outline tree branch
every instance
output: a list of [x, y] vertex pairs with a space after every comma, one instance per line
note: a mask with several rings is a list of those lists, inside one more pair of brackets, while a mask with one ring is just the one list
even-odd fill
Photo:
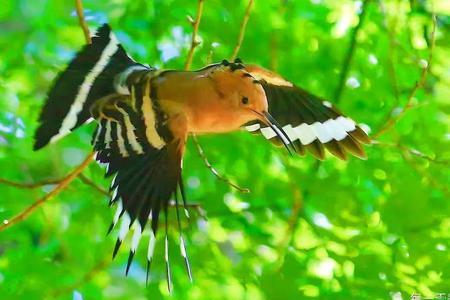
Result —
[[414, 86], [408, 96], [407, 101], [400, 113], [396, 116], [392, 116], [373, 136], [374, 140], [379, 137], [391, 129], [400, 119], [404, 117], [405, 113], [413, 107], [412, 102], [413, 99], [419, 89], [424, 87], [426, 80], [427, 75], [431, 67], [433, 56], [433, 52], [435, 44], [436, 22], [436, 16], [433, 12], [432, 18], [433, 26], [431, 34], [429, 50], [429, 54], [428, 61], [426, 61], [426, 66], [422, 69], [421, 74], [419, 80], [416, 81]]
[[[196, 40], [198, 33], [199, 25], [201, 20], [203, 8], [203, 4], [204, 0], [199, 0], [198, 2], [197, 15], [195, 21], [191, 21], [192, 27], [193, 25], [193, 30], [190, 50], [189, 50], [187, 58], [185, 65], [185, 70], [189, 70], [191, 65], [195, 49], [199, 44]], [[246, 193], [251, 192], [246, 188], [242, 188], [235, 184], [225, 177], [218, 173], [210, 163], [205, 154], [195, 134], [192, 134], [192, 138], [195, 145], [197, 149], [199, 155], [203, 160], [205, 164], [210, 170], [213, 174], [215, 176], [220, 180], [226, 183], [241, 192]]]
[[83, 31], [85, 39], [87, 44], [91, 44], [92, 40], [91, 39], [90, 33], [84, 17], [84, 14], [82, 0], [75, 0], [76, 10], [79, 22], [79, 24]]
[[204, 0], [198, 0], [197, 15], [195, 21], [190, 20], [193, 27], [193, 31], [191, 41], [191, 46], [188, 53], [187, 59], [185, 63], [185, 70], [189, 70], [191, 65], [195, 49], [200, 43], [196, 40], [201, 19], [202, 15], [203, 9]]
[[383, 1], [379, 1], [380, 10], [383, 16], [383, 20], [382, 24], [387, 34], [389, 41], [387, 64], [388, 64], [388, 72], [394, 98], [394, 102], [392, 107], [383, 119], [385, 121], [381, 122], [384, 124], [389, 121], [395, 110], [399, 106], [400, 100], [400, 94], [398, 82], [397, 75], [394, 63], [394, 56], [395, 50], [398, 44], [398, 41], [396, 41], [394, 33], [395, 31], [395, 27], [389, 26], [387, 12]]
[[83, 170], [87, 167], [94, 157], [94, 153], [90, 153], [81, 164], [77, 167], [66, 177], [60, 182], [58, 184], [54, 189], [43, 197], [34, 202], [34, 203], [18, 214], [12, 218], [8, 220], [4, 220], [0, 227], [0, 231], [1, 231], [11, 226], [24, 220], [35, 210], [47, 201], [57, 195], [67, 187]]
[[240, 30], [237, 43], [230, 58], [231, 62], [235, 60], [238, 54], [242, 44], [245, 34], [246, 28], [250, 15], [254, 0], [249, 0], [245, 13], [240, 26]]
[[414, 156], [424, 159], [432, 163], [448, 166], [450, 165], [450, 161], [446, 160], [442, 160], [438, 158], [425, 154], [415, 149], [410, 148], [402, 145], [400, 143], [396, 143], [382, 142], [374, 140], [372, 143], [374, 145], [378, 145], [384, 147], [390, 147], [397, 148], [402, 151]]
[[192, 135], [193, 140], [195, 145], [196, 145], [198, 154], [203, 160], [207, 168], [220, 180], [224, 182], [234, 188], [240, 192], [244, 193], [248, 193], [251, 191], [247, 188], [243, 188], [233, 183], [227, 178], [221, 175], [210, 163], [205, 154], [198, 141], [196, 136]]
[[[33, 203], [20, 213], [9, 220], [4, 220], [0, 227], [0, 231], [1, 231], [11, 226], [24, 220], [35, 210], [47, 201], [57, 195], [67, 187], [74, 179], [80, 175], [83, 170], [87, 167], [94, 157], [94, 153], [90, 153], [83, 162], [64, 178], [59, 181], [54, 181], [40, 182], [39, 185], [33, 184], [18, 184], [11, 181], [5, 180], [0, 179], [0, 183], [1, 182], [18, 187], [25, 188], [34, 188], [40, 185], [49, 184], [49, 182], [57, 185], [53, 190], [44, 196]], [[83, 11], [82, 0], [75, 0], [76, 10], [79, 21], [80, 26], [82, 29], [85, 37], [86, 43], [90, 44], [91, 42], [90, 33], [85, 20]]]
[[450, 193], [449, 188], [445, 185], [443, 185], [440, 183], [432, 176], [417, 166], [415, 162], [411, 159], [411, 154], [415, 155], [414, 154], [406, 150], [402, 149], [401, 154], [403, 158], [409, 165], [409, 166], [421, 176], [428, 179], [429, 183], [433, 186], [441, 191], [448, 197], [450, 197]]
[[359, 21], [357, 25], [354, 29], [352, 33], [349, 47], [346, 55], [344, 59], [343, 66], [338, 85], [334, 94], [334, 101], [336, 104], [340, 102], [341, 97], [348, 74], [356, 46], [357, 36], [362, 26], [365, 19], [368, 4], [371, 0], [364, 0], [359, 17]]
[[81, 172], [78, 177], [83, 183], [91, 187], [100, 193], [104, 195], [109, 196], [111, 195], [107, 190], [102, 187], [98, 185], [90, 179], [83, 174]]
[[279, 266], [281, 267], [284, 261], [286, 250], [291, 243], [297, 226], [299, 217], [303, 210], [304, 206], [304, 199], [303, 194], [298, 184], [291, 179], [295, 177], [293, 173], [293, 168], [289, 163], [286, 158], [283, 163], [286, 167], [286, 171], [288, 174], [289, 182], [291, 187], [293, 198], [293, 203], [291, 208], [291, 212], [287, 221], [287, 225], [283, 236], [278, 246], [279, 258]]
[[0, 184], [3, 184], [22, 189], [33, 189], [41, 187], [47, 185], [51, 185], [60, 183], [63, 179], [55, 179], [45, 180], [37, 182], [31, 183], [24, 183], [8, 180], [9, 179], [0, 178]]
[[74, 283], [66, 287], [61, 288], [53, 291], [49, 294], [55, 298], [59, 298], [67, 293], [72, 292], [83, 285], [88, 282], [98, 273], [105, 269], [110, 265], [112, 261], [110, 258], [106, 258], [96, 263], [88, 272], [84, 274], [84, 276]]

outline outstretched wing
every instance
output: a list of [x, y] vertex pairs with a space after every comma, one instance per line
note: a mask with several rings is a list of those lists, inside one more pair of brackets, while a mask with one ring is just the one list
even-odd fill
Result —
[[[166, 260], [168, 285], [170, 290], [170, 270], [168, 258], [167, 219], [167, 209], [172, 196], [176, 201], [178, 219], [178, 206], [177, 195], [179, 190], [184, 200], [184, 195], [181, 170], [182, 159], [185, 143], [185, 136], [174, 136], [170, 130], [166, 115], [159, 106], [155, 89], [152, 85], [151, 73], [146, 74], [141, 72], [141, 78], [136, 79], [137, 82], [129, 85], [130, 95], [113, 94], [97, 101], [91, 109], [91, 114], [99, 123], [97, 130], [93, 138], [94, 148], [97, 152], [96, 160], [107, 165], [106, 177], [114, 177], [110, 189], [113, 194], [110, 204], [118, 207], [109, 231], [121, 220], [118, 238], [113, 254], [115, 256], [131, 228], [133, 232], [130, 252], [126, 272], [127, 274], [143, 232], [148, 221], [151, 225], [148, 257], [147, 276], [153, 254], [160, 212], [164, 210], [166, 223], [165, 256]], [[183, 239], [180, 232], [180, 241], [187, 268], [190, 276], [190, 272]]]
[[[331, 103], [311, 94], [272, 72], [257, 66], [250, 65], [245, 68], [253, 77], [261, 83], [265, 91], [269, 103], [269, 112], [280, 124], [293, 143], [298, 153], [303, 156], [306, 149], [319, 159], [324, 159], [325, 153], [324, 148], [339, 158], [345, 160], [347, 157], [346, 153], [350, 153], [365, 160], [366, 156], [362, 144], [370, 144], [370, 139], [362, 129], [351, 119], [345, 116], [335, 107]], [[262, 134], [265, 138], [278, 145], [281, 142], [273, 130], [258, 122], [246, 125], [248, 131]]]

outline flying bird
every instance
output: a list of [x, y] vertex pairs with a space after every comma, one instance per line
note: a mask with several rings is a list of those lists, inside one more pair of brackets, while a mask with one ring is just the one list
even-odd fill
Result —
[[169, 291], [171, 284], [167, 227], [167, 209], [172, 198], [175, 202], [178, 226], [180, 230], [180, 247], [188, 275], [192, 279], [188, 258], [180, 224], [179, 202], [183, 202], [186, 214], [186, 198], [182, 177], [182, 167], [186, 141], [190, 134], [207, 134], [233, 132], [242, 128], [250, 132], [261, 135], [274, 144], [283, 145], [290, 153], [304, 155], [307, 151], [320, 160], [325, 158], [325, 149], [337, 157], [345, 160], [349, 154], [365, 159], [366, 155], [362, 145], [370, 143], [369, 137], [353, 120], [343, 114], [329, 102], [313, 95], [277, 74], [258, 66], [244, 64], [239, 58], [233, 62], [225, 60], [194, 71], [161, 70], [137, 62], [130, 57], [116, 38], [108, 24], [104, 24], [97, 31], [90, 44], [85, 46], [59, 75], [51, 88], [39, 118], [39, 126], [36, 131], [34, 149], [39, 149], [62, 138], [84, 124], [94, 120], [97, 125], [92, 140], [96, 161], [106, 165], [106, 177], [112, 177], [110, 206], [117, 206], [109, 231], [120, 222], [117, 241], [113, 252], [115, 256], [128, 233], [132, 231], [131, 246], [126, 272], [127, 274], [147, 223], [150, 224], [147, 258], [147, 281], [155, 246], [160, 212], [165, 213], [165, 258], [167, 279]]

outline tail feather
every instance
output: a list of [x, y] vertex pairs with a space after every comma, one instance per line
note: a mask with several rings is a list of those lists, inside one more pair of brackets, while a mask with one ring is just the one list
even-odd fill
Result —
[[133, 65], [142, 66], [138, 64], [129, 57], [124, 49], [119, 43], [108, 24], [104, 24], [97, 31], [90, 44], [85, 46], [76, 56], [69, 65], [58, 77], [48, 95], [46, 103], [43, 108], [39, 119], [40, 125], [36, 132], [34, 149], [37, 150], [52, 142], [68, 134], [76, 128], [90, 120], [90, 106], [98, 99], [121, 90], [120, 87], [114, 86], [114, 80], [117, 75]]

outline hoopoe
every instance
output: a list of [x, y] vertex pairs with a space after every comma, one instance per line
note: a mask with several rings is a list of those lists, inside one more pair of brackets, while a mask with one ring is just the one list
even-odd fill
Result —
[[175, 201], [180, 237], [181, 253], [185, 260], [188, 275], [192, 279], [184, 241], [181, 232], [178, 208], [180, 195], [186, 211], [186, 198], [182, 178], [182, 162], [187, 138], [191, 134], [222, 133], [234, 131], [243, 128], [250, 132], [260, 134], [269, 141], [286, 147], [289, 152], [304, 155], [307, 150], [320, 160], [324, 159], [326, 149], [338, 158], [346, 160], [347, 152], [360, 158], [366, 158], [362, 145], [370, 143], [368, 136], [355, 122], [338, 111], [331, 103], [311, 94], [272, 72], [255, 65], [245, 65], [240, 61], [215, 63], [196, 71], [159, 70], [135, 61], [129, 56], [113, 34], [109, 25], [105, 24], [98, 29], [90, 44], [85, 46], [58, 77], [50, 91], [39, 118], [40, 124], [36, 132], [34, 148], [36, 150], [63, 137], [82, 125], [93, 120], [98, 124], [92, 140], [97, 162], [107, 164], [106, 177], [114, 176], [110, 188], [112, 196], [109, 204], [118, 206], [108, 233], [121, 221], [117, 240], [113, 253], [114, 258], [128, 233], [132, 228], [131, 249], [126, 269], [127, 274], [147, 223], [150, 222], [150, 236], [147, 257], [147, 280], [153, 256], [160, 212], [165, 212], [165, 261], [169, 291], [171, 286], [167, 229], [167, 210], [172, 197]]

